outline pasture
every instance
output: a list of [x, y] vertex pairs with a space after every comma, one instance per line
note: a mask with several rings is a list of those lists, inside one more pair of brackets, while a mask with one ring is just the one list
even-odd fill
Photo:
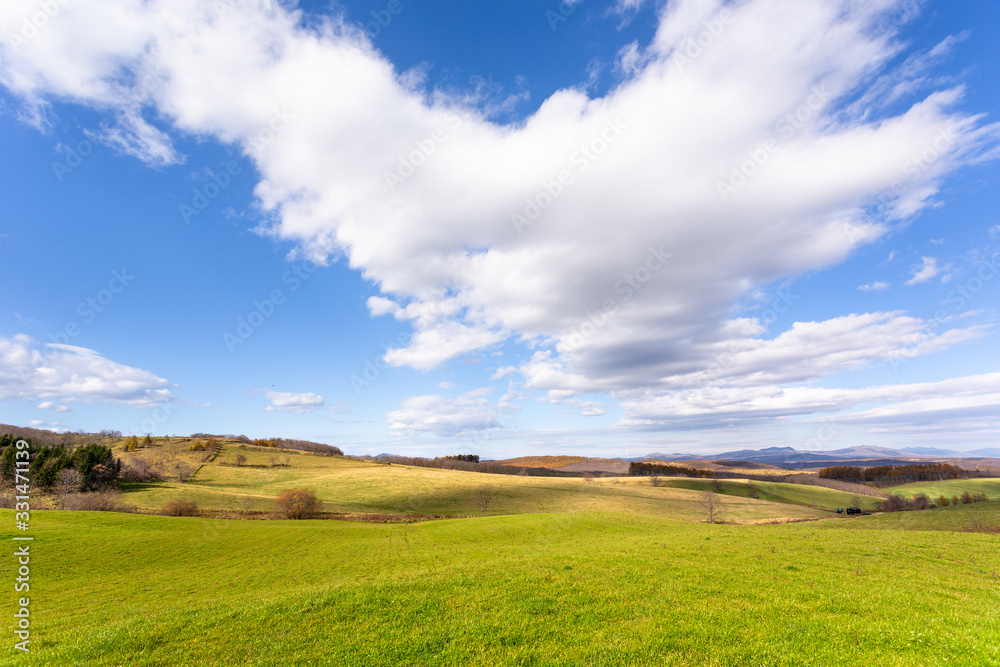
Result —
[[[997, 619], [1000, 553], [995, 535], [868, 529], [874, 517], [767, 526], [712, 525], [646, 515], [591, 512], [551, 513], [447, 520], [408, 525], [359, 524], [327, 521], [237, 521], [55, 511], [35, 513], [32, 657], [24, 658], [6, 646], [6, 664], [19, 665], [679, 665], [890, 665], [895, 666], [994, 665], [1000, 663], [1000, 624]], [[12, 511], [2, 510], [2, 526], [12, 526]], [[4, 577], [12, 576], [11, 559], [4, 559]]]

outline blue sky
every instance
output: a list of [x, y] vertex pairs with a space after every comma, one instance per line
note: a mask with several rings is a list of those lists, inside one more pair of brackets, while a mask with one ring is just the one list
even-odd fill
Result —
[[995, 445], [1000, 428], [1000, 356], [996, 352], [1000, 228], [998, 191], [1000, 10], [995, 3], [803, 0], [792, 8], [777, 0], [465, 3], [363, 2], [280, 4], [264, 0], [125, 2], [15, 0], [0, 8], [0, 261], [0, 422], [60, 429], [188, 434], [196, 431], [305, 438], [335, 444], [351, 453], [474, 454], [495, 458], [533, 453], [635, 456], [651, 452], [714, 452], [747, 447], [937, 446], [966, 451]]

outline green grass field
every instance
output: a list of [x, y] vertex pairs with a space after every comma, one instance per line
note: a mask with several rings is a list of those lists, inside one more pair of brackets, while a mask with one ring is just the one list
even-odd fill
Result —
[[[711, 486], [705, 481], [664, 478], [664, 485], [654, 488], [648, 478], [595, 478], [509, 476], [381, 464], [345, 458], [241, 449], [228, 444], [214, 462], [203, 465], [191, 481], [125, 485], [125, 501], [145, 510], [156, 510], [177, 497], [192, 500], [202, 509], [239, 509], [270, 510], [281, 490], [302, 487], [315, 489], [326, 511], [349, 513], [481, 514], [478, 489], [485, 484], [496, 490], [489, 514], [592, 511], [631, 513], [696, 520], [700, 519], [699, 492]], [[746, 498], [749, 486], [746, 482], [724, 481], [726, 519], [733, 522], [817, 518], [831, 515], [836, 508], [851, 505], [857, 500], [853, 495], [824, 488], [780, 483], [755, 483], [760, 498]], [[188, 453], [176, 447], [173, 453], [156, 450], [123, 456], [184, 456]], [[273, 456], [291, 467], [254, 468], [249, 465], [268, 465]], [[246, 467], [230, 466], [238, 453], [247, 457]], [[863, 508], [874, 507], [872, 498], [861, 498]]]
[[[710, 525], [651, 516], [588, 512], [457, 519], [409, 525], [382, 525], [319, 521], [232, 521], [99, 513], [36, 512], [32, 583], [32, 655], [29, 659], [4, 646], [6, 665], [802, 665], [983, 666], [1000, 664], [1000, 546], [995, 535], [866, 529], [877, 516], [769, 526]], [[4, 577], [13, 578], [11, 558], [4, 558]], [[13, 512], [2, 510], [0, 521], [10, 527]]]
[[[32, 513], [32, 654], [26, 657], [8, 646], [0, 649], [0, 662], [13, 665], [445, 665], [909, 666], [1000, 665], [1000, 534], [963, 531], [1000, 526], [1000, 501], [912, 512], [853, 517], [837, 516], [833, 508], [858, 504], [870, 510], [877, 500], [820, 487], [780, 483], [662, 478], [656, 487], [649, 478], [554, 478], [495, 475], [380, 464], [337, 457], [238, 449], [227, 445], [216, 461], [203, 465], [192, 480], [127, 485], [123, 501], [153, 512], [174, 498], [194, 499], [202, 509], [269, 509], [284, 488], [313, 487], [329, 512], [467, 515], [459, 518], [404, 524], [373, 524], [323, 520], [263, 521], [39, 510]], [[123, 456], [199, 461], [202, 455], [179, 441]], [[698, 504], [705, 489], [721, 492], [726, 525], [708, 525]], [[479, 488], [486, 483], [496, 492], [487, 516], [480, 516]], [[13, 511], [0, 509], [0, 534], [12, 544]], [[244, 453], [248, 465], [269, 465], [274, 455], [288, 468], [226, 466]], [[14, 559], [4, 558], [2, 576], [14, 581]]]
[[954, 496], [960, 496], [965, 492], [974, 493], [983, 492], [992, 500], [1000, 500], [1000, 478], [973, 478], [932, 482], [920, 482], [884, 489], [886, 491], [906, 497], [911, 497], [918, 493], [924, 493], [933, 500], [937, 499], [941, 494], [950, 499]]

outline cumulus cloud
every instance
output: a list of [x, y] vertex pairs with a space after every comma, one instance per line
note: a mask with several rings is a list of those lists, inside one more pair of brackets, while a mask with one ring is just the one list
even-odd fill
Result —
[[859, 290], [867, 292], [874, 291], [885, 291], [891, 287], [890, 283], [882, 281], [876, 281], [869, 284], [860, 285], [858, 288]]
[[569, 399], [567, 402], [580, 410], [581, 415], [586, 416], [601, 416], [605, 414], [605, 405], [601, 403], [593, 401], [586, 401], [579, 399]]
[[69, 410], [62, 402], [103, 402], [120, 403], [138, 407], [148, 407], [162, 404], [174, 400], [168, 381], [144, 370], [111, 361], [93, 350], [76, 346], [57, 344], [40, 345], [28, 336], [19, 334], [11, 338], [0, 338], [0, 400], [38, 400], [37, 408], [59, 411]]
[[501, 366], [495, 371], [491, 377], [492, 380], [498, 380], [509, 375], [518, 371], [518, 368], [515, 366]]
[[902, 384], [853, 389], [834, 389], [802, 386], [796, 387], [718, 387], [694, 389], [670, 395], [625, 403], [626, 418], [622, 425], [634, 429], [663, 430], [722, 427], [763, 422], [781, 418], [825, 412], [836, 413], [865, 404], [884, 403], [888, 405], [836, 416], [837, 423], [887, 424], [893, 422], [921, 423], [948, 417], [993, 417], [1000, 406], [1000, 373], [951, 379], [932, 383]]
[[608, 392], [627, 399], [644, 393], [726, 385], [767, 387], [808, 381], [860, 368], [872, 363], [897, 361], [933, 353], [985, 336], [989, 329], [981, 325], [937, 331], [941, 325], [895, 312], [883, 312], [839, 317], [820, 322], [796, 322], [790, 329], [771, 339], [760, 337], [765, 327], [756, 319], [735, 320], [722, 335], [692, 339], [669, 349], [650, 329], [643, 343], [615, 360], [614, 373], [588, 372], [585, 358], [568, 349], [559, 359], [547, 352], [537, 352], [521, 369], [528, 387], [548, 391], [550, 396], [558, 399], [577, 394]]
[[929, 281], [940, 274], [941, 270], [937, 264], [937, 258], [926, 256], [922, 258], [922, 264], [914, 268], [914, 274], [905, 284], [909, 286]]
[[503, 427], [503, 410], [513, 408], [506, 396], [495, 405], [486, 398], [492, 389], [487, 387], [464, 393], [454, 398], [449, 398], [439, 395], [427, 395], [411, 397], [402, 401], [400, 409], [387, 413], [386, 418], [392, 432], [407, 435], [431, 434], [441, 437], [450, 437], [472, 432], [486, 431]]
[[27, 423], [29, 427], [47, 430], [57, 433], [64, 433], [68, 431], [66, 424], [57, 422], [45, 422], [41, 420], [31, 420]]
[[313, 412], [323, 407], [325, 402], [322, 396], [312, 393], [269, 392], [266, 393], [266, 398], [271, 401], [271, 405], [263, 409], [268, 412], [289, 412], [297, 414], [303, 414]]
[[57, 412], [68, 412], [72, 410], [69, 407], [62, 405], [57, 404], [51, 401], [43, 401], [36, 405], [36, 408], [46, 410], [51, 410]]
[[[263, 231], [299, 244], [301, 253], [321, 262], [340, 256], [381, 289], [369, 311], [409, 322], [415, 332], [408, 346], [386, 352], [386, 363], [425, 370], [512, 338], [537, 348], [523, 371], [528, 382], [558, 399], [594, 389], [640, 394], [671, 389], [711, 372], [720, 353], [736, 357], [734, 384], [806, 376], [790, 363], [815, 343], [819, 360], [803, 366], [821, 374], [885, 357], [899, 342], [864, 353], [870, 343], [857, 330], [906, 330], [905, 317], [877, 314], [798, 325], [770, 341], [762, 339], [767, 322], [730, 318], [731, 306], [745, 294], [779, 280], [836, 264], [934, 202], [943, 178], [958, 168], [994, 156], [999, 127], [958, 109], [964, 90], [925, 75], [951, 44], [892, 66], [903, 47], [892, 25], [910, 3], [905, 0], [757, 0], [728, 4], [715, 0], [680, 0], [663, 4], [654, 41], [623, 50], [618, 65], [627, 78], [602, 98], [572, 88], [555, 92], [519, 125], [501, 126], [470, 98], [420, 89], [420, 77], [403, 76], [371, 45], [357, 26], [338, 18], [308, 21], [273, 2], [243, 3], [231, 12], [198, 0], [76, 0], [63, 6], [42, 32], [24, 44], [2, 43], [0, 82], [41, 115], [51, 100], [69, 100], [107, 113], [106, 139], [154, 164], [175, 160], [166, 131], [182, 132], [237, 145], [256, 163], [261, 179], [254, 193], [275, 221]], [[419, 397], [392, 421], [396, 430], [432, 429], [481, 406], [438, 403], [441, 397]], [[0, 21], [15, 24], [34, 9], [33, 0], [9, 0], [0, 7]], [[936, 349], [963, 336], [930, 335], [916, 345]], [[652, 271], [649, 255], [661, 247], [671, 257]], [[837, 335], [841, 326], [851, 334], [841, 343], [814, 337]], [[767, 354], [778, 357], [778, 370], [767, 370]], [[626, 10], [643, 4], [622, 0]]]

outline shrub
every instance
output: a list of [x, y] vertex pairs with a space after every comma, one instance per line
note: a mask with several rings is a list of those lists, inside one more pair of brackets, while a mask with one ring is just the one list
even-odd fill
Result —
[[321, 509], [321, 504], [313, 490], [309, 489], [289, 489], [282, 492], [276, 499], [276, 511], [289, 519], [303, 519], [311, 517]]
[[946, 507], [949, 506], [950, 502], [948, 498], [942, 495], [938, 498], [937, 502], [938, 506], [942, 507]]
[[178, 460], [174, 462], [174, 470], [178, 480], [182, 482], [187, 481], [193, 477], [199, 468], [188, 461], [182, 460]]
[[488, 485], [481, 485], [478, 490], [478, 502], [484, 516], [487, 514], [490, 507], [494, 500], [495, 492], [492, 486]]
[[65, 510], [88, 511], [129, 512], [134, 512], [134, 507], [121, 503], [120, 492], [113, 490], [106, 490], [101, 492], [67, 494], [60, 503], [60, 508]]
[[193, 501], [181, 499], [169, 501], [165, 506], [163, 512], [166, 516], [187, 517], [194, 517], [199, 516], [199, 512], [197, 506]]
[[973, 501], [972, 496], [969, 491], [965, 491], [961, 496], [961, 500], [962, 504], [971, 504]]
[[123, 464], [120, 480], [131, 482], [163, 481], [163, 473], [147, 459], [141, 456], [135, 456]]
[[878, 504], [878, 509], [883, 512], [894, 512], [908, 509], [906, 499], [898, 495], [890, 495]]

